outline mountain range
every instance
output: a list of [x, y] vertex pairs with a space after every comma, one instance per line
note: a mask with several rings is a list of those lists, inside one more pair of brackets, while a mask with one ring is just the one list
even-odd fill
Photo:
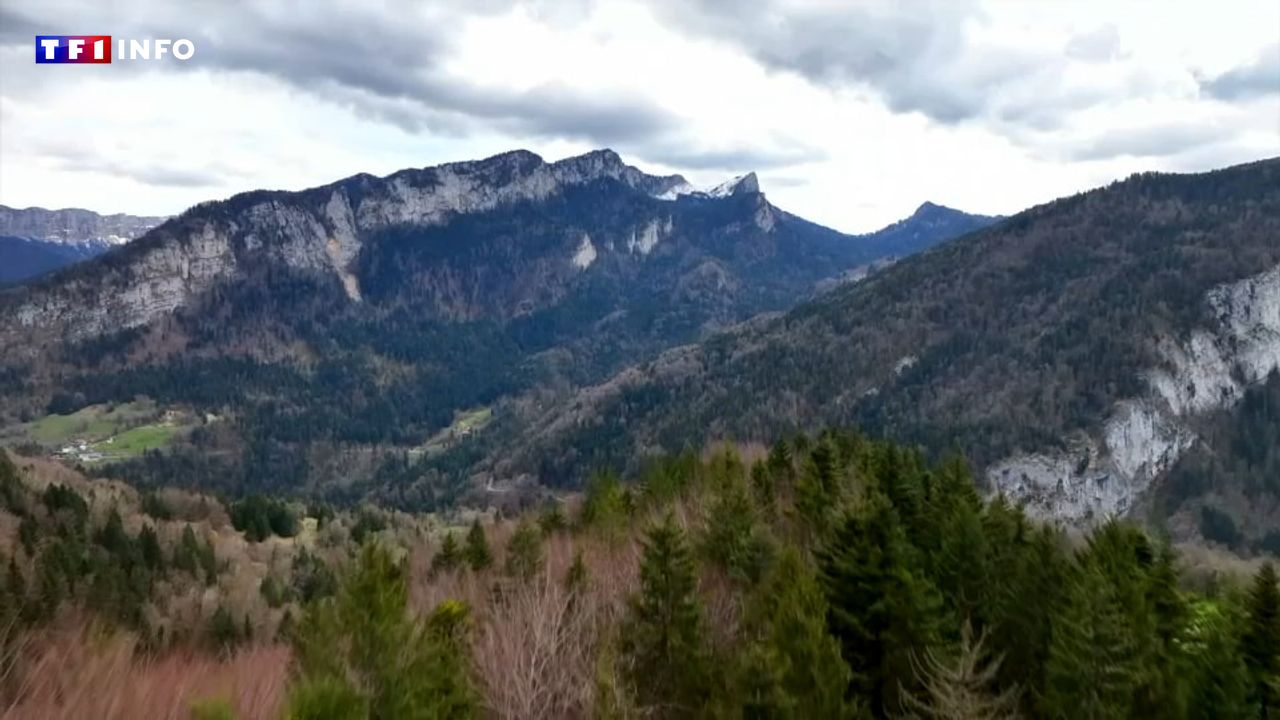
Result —
[[1280, 506], [1280, 243], [1280, 159], [1187, 176], [1147, 173], [1003, 218], [975, 216], [925, 202], [912, 216], [875, 233], [853, 237], [809, 222], [772, 205], [751, 173], [701, 191], [681, 177], [647, 175], [606, 149], [552, 163], [524, 151], [376, 177], [363, 174], [301, 192], [256, 191], [197, 206], [104, 255], [0, 293], [0, 387], [9, 424], [144, 398], [210, 418], [168, 448], [98, 470], [145, 485], [180, 482], [237, 493], [283, 490], [427, 509], [527, 487], [574, 487], [600, 466], [638, 473], [650, 455], [726, 440], [754, 443], [837, 424], [910, 443], [935, 456], [962, 451], [988, 491], [1005, 494], [1037, 514], [1084, 525], [1115, 514], [1147, 516], [1181, 536], [1206, 535], [1240, 548], [1272, 543]]
[[456, 473], [436, 474], [424, 482], [394, 482], [424, 446], [463, 411], [533, 394], [556, 396], [604, 379], [630, 364], [764, 313], [781, 312], [846, 277], [868, 275], [908, 254], [996, 221], [926, 203], [911, 217], [880, 232], [852, 237], [807, 221], [770, 204], [753, 173], [701, 192], [679, 176], [653, 176], [627, 165], [613, 151], [603, 150], [551, 163], [524, 151], [376, 177], [362, 174], [303, 192], [256, 191], [196, 206], [123, 247], [0, 294], [0, 390], [11, 422], [146, 396], [164, 404], [194, 407], [228, 420], [192, 434], [190, 443], [116, 469], [131, 480], [162, 479], [178, 463], [185, 481], [237, 491], [316, 488], [347, 498], [393, 486], [393, 501], [416, 506], [436, 504], [464, 488]]
[[102, 215], [83, 209], [48, 210], [34, 207], [18, 209], [0, 205], [0, 284], [22, 281], [95, 256], [111, 248], [125, 243], [143, 234], [164, 220], [160, 217], [144, 217], [121, 214]]
[[576, 484], [588, 468], [610, 465], [636, 470], [648, 454], [724, 439], [768, 442], [785, 434], [836, 424], [915, 443], [936, 455], [959, 449], [981, 470], [988, 490], [1003, 493], [1038, 514], [1081, 524], [1123, 514], [1149, 515], [1190, 536], [1209, 518], [1233, 517], [1226, 535], [1239, 543], [1261, 542], [1280, 522], [1280, 282], [1280, 160], [1269, 160], [1198, 175], [1145, 174], [1036, 208], [904, 260], [858, 284], [845, 284], [782, 315], [749, 322], [629, 369], [545, 407], [525, 403], [467, 450], [495, 478], [531, 477], [542, 483]]

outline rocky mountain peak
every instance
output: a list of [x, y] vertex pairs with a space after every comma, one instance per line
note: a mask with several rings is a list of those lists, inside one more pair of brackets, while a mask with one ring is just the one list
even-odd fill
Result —
[[37, 207], [16, 208], [0, 205], [0, 236], [11, 236], [39, 240], [44, 242], [73, 245], [100, 244], [106, 246], [123, 244], [139, 236], [164, 221], [164, 217], [146, 217], [121, 214], [103, 215], [87, 210], [75, 208], [52, 210]]
[[761, 192], [760, 191], [759, 181], [755, 172], [749, 172], [739, 178], [732, 188], [731, 194], [735, 195]]

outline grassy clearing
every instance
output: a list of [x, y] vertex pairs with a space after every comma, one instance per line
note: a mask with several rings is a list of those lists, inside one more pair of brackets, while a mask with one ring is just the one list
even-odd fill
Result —
[[103, 405], [93, 405], [68, 415], [51, 415], [0, 431], [0, 442], [11, 444], [34, 442], [46, 447], [58, 447], [69, 443], [73, 440], [84, 440], [89, 443], [100, 441], [131, 428], [155, 419], [159, 413], [153, 402], [140, 401], [111, 406]]
[[163, 423], [144, 425], [131, 429], [107, 439], [93, 444], [93, 449], [104, 454], [104, 460], [114, 460], [125, 459], [137, 456], [147, 451], [162, 448], [169, 444], [175, 436], [186, 429], [184, 426]]
[[188, 413], [163, 410], [150, 401], [143, 400], [111, 406], [103, 405], [89, 406], [69, 415], [51, 415], [23, 424], [0, 429], [0, 445], [15, 446], [27, 443], [35, 443], [51, 453], [83, 442], [85, 447], [66, 454], [67, 459], [90, 463], [129, 459], [148, 451], [165, 447], [192, 428], [198, 421]]
[[449, 426], [436, 433], [421, 446], [410, 452], [411, 456], [436, 454], [444, 451], [454, 442], [471, 433], [478, 431], [487, 425], [492, 420], [492, 409], [488, 406], [456, 412], [454, 420]]

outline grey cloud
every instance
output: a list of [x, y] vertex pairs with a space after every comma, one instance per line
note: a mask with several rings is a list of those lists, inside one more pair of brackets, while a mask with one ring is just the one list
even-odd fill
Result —
[[37, 142], [30, 145], [27, 150], [49, 162], [58, 169], [73, 172], [91, 172], [130, 178], [143, 184], [161, 187], [210, 187], [225, 184], [230, 179], [240, 175], [233, 170], [217, 163], [203, 168], [192, 168], [176, 157], [171, 162], [145, 161], [129, 157], [122, 160], [111, 159], [96, 150], [93, 144], [79, 140], [69, 140], [60, 142]]
[[1200, 81], [1202, 91], [1214, 98], [1228, 101], [1245, 99], [1276, 94], [1280, 94], [1280, 42], [1264, 49], [1254, 62], [1234, 68], [1216, 77]]
[[1223, 136], [1222, 128], [1206, 123], [1187, 123], [1109, 131], [1076, 144], [1068, 150], [1068, 156], [1075, 160], [1098, 160], [1121, 156], [1144, 157], [1160, 157], [1171, 156], [1214, 143]]
[[[1058, 75], [1065, 62], [1051, 51], [1033, 54], [1007, 47], [976, 47], [963, 33], [966, 22], [984, 18], [978, 3], [968, 0], [950, 2], [833, 4], [820, 6], [790, 5], [782, 0], [767, 0], [746, 13], [725, 0], [691, 0], [661, 4], [670, 19], [688, 32], [736, 44], [773, 70], [794, 72], [814, 82], [832, 87], [869, 86], [895, 112], [919, 112], [942, 123], [956, 123], [977, 118], [1002, 107], [1010, 87]], [[1054, 102], [1052, 93], [1036, 98], [1040, 103]], [[1053, 87], [1053, 82], [1043, 81], [1038, 84]], [[1062, 97], [1064, 104], [1075, 98]]]
[[1072, 58], [1089, 62], [1104, 62], [1114, 60], [1122, 57], [1120, 37], [1117, 28], [1113, 25], [1107, 24], [1099, 27], [1092, 31], [1075, 35], [1068, 43], [1065, 49], [1068, 56]]
[[724, 170], [733, 171], [766, 170], [820, 161], [828, 156], [822, 149], [806, 145], [792, 144], [779, 147], [751, 146], [706, 150], [674, 142], [646, 148], [642, 153], [646, 159], [670, 166], [699, 170]]
[[[555, 81], [520, 91], [476, 85], [443, 71], [459, 23], [470, 14], [503, 12], [518, 2], [533, 15], [552, 24], [573, 24], [586, 15], [589, 0], [567, 4], [547, 1], [487, 0], [477, 3], [393, 4], [391, 13], [329, 3], [314, 3], [283, 16], [277, 4], [200, 2], [200, 11], [176, 14], [128, 12], [142, 7], [117, 2], [110, 24], [118, 35], [190, 37], [197, 43], [196, 62], [172, 67], [179, 70], [210, 69], [261, 74], [350, 109], [357, 114], [409, 130], [463, 136], [479, 128], [538, 138], [564, 138], [619, 148], [642, 159], [694, 170], [734, 170], [767, 169], [814, 161], [824, 156], [819, 149], [784, 140], [769, 147], [736, 147], [700, 150], [684, 135], [681, 120], [650, 99], [619, 93], [585, 92]], [[5, 33], [0, 43], [30, 43], [29, 34]]]
[[1083, 90], [1070, 82], [1069, 69], [1074, 62], [1107, 62], [1125, 57], [1118, 30], [1109, 24], [1075, 36], [1063, 47], [1028, 48], [1024, 45], [975, 40], [965, 29], [989, 21], [977, 0], [808, 4], [781, 0], [761, 0], [744, 13], [732, 0], [668, 0], [659, 4], [672, 24], [690, 34], [733, 44], [772, 70], [796, 73], [816, 84], [837, 88], [868, 88], [894, 112], [917, 112], [942, 124], [983, 123], [1011, 133], [1023, 128], [1042, 131], [1066, 126], [1072, 114], [1119, 99], [1127, 99], [1151, 89], [1133, 68], [1116, 67], [1115, 82]]
[[93, 160], [81, 158], [64, 160], [58, 165], [65, 170], [94, 172], [128, 178], [142, 184], [160, 187], [211, 187], [224, 184], [226, 179], [222, 174], [212, 171], [188, 167]]
[[[116, 35], [188, 37], [197, 43], [196, 60], [165, 69], [249, 72], [267, 76], [371, 118], [408, 130], [463, 135], [480, 128], [539, 138], [562, 138], [615, 147], [646, 157], [661, 159], [671, 138], [681, 132], [680, 119], [648, 99], [620, 93], [585, 92], [556, 81], [524, 90], [479, 86], [444, 71], [459, 24], [470, 15], [507, 11], [519, 0], [486, 0], [474, 3], [394, 4], [380, 8], [313, 2], [281, 13], [281, 5], [266, 3], [199, 3], [199, 13], [129, 12], [142, 7], [123, 2], [113, 4], [111, 18], [90, 18], [78, 11], [77, 24], [109, 22]], [[557, 25], [580, 21], [590, 3], [583, 1], [566, 5], [544, 0], [518, 3], [535, 16]], [[691, 155], [692, 168], [710, 167], [750, 159]], [[30, 34], [5, 31], [0, 43], [30, 44]], [[763, 165], [775, 165], [783, 155], [756, 152]], [[15, 26], [28, 21], [16, 13], [6, 11]]]

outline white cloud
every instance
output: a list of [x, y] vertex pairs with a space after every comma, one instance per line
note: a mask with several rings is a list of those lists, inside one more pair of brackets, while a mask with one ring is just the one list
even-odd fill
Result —
[[[749, 5], [711, 0], [407, 2], [187, 3], [10, 0], [0, 12], [0, 202], [11, 205], [76, 206], [150, 214], [177, 212], [198, 201], [256, 188], [303, 188], [359, 172], [384, 173], [526, 147], [550, 159], [608, 145], [645, 170], [684, 173], [698, 185], [754, 169], [771, 198], [786, 209], [843, 230], [861, 231], [898, 219], [927, 199], [978, 212], [1007, 213], [1144, 169], [1197, 170], [1280, 153], [1280, 87], [1272, 87], [1280, 6], [1273, 2], [1165, 3], [1157, 7], [1139, 2], [1015, 3], [998, 2], [890, 3], [778, 0]], [[35, 32], [189, 36], [198, 40], [197, 57], [185, 65], [38, 66], [30, 60]]]

